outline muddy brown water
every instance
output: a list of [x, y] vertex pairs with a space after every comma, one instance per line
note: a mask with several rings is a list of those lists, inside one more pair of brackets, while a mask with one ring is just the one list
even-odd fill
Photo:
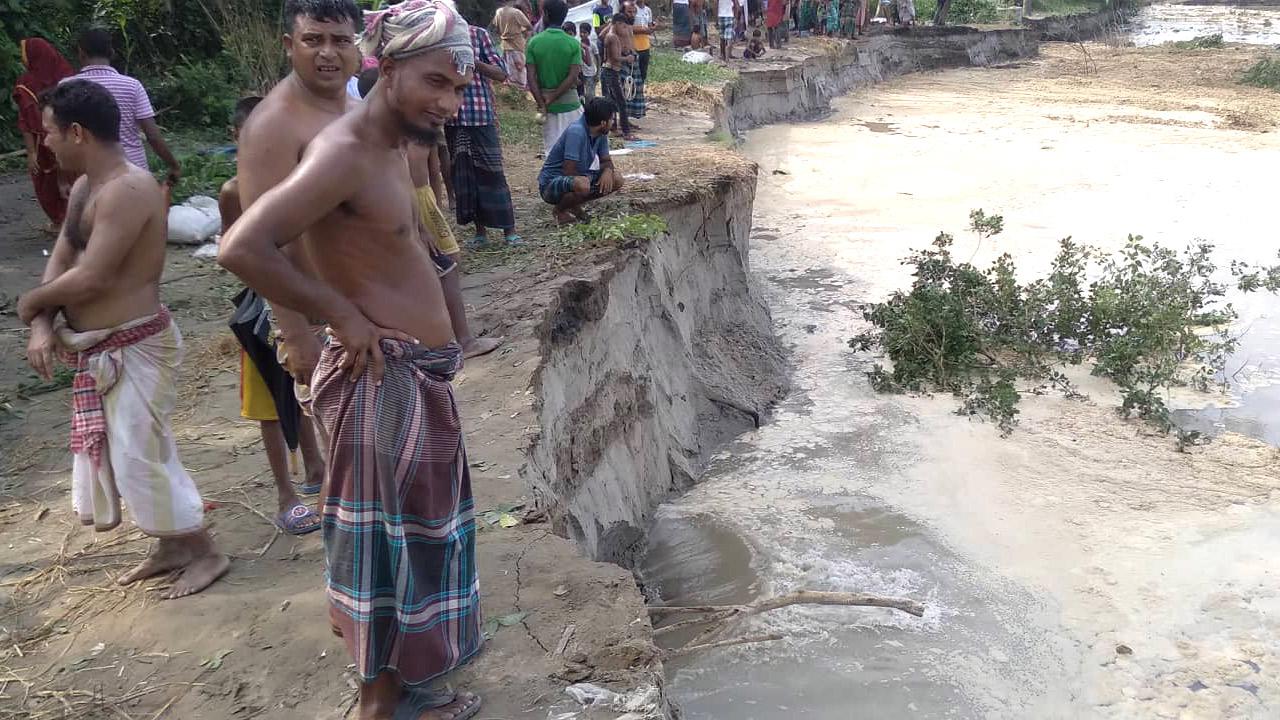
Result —
[[[643, 573], [648, 586], [670, 603], [733, 603], [801, 588], [908, 595], [928, 604], [922, 620], [889, 610], [793, 607], [753, 619], [733, 629], [786, 633], [781, 642], [722, 649], [670, 663], [671, 686], [688, 719], [881, 718], [1280, 718], [1280, 603], [1274, 558], [1280, 555], [1280, 464], [1270, 444], [1280, 438], [1280, 302], [1258, 295], [1239, 302], [1247, 340], [1230, 367], [1241, 368], [1228, 395], [1178, 397], [1185, 418], [1220, 436], [1191, 459], [1115, 417], [1107, 387], [1093, 383], [1090, 403], [1026, 396], [1019, 431], [1002, 441], [990, 426], [956, 417], [952, 399], [876, 395], [862, 375], [874, 359], [849, 351], [845, 341], [863, 327], [855, 308], [910, 282], [900, 258], [944, 229], [958, 234], [957, 255], [983, 263], [1006, 251], [1029, 273], [1044, 269], [1063, 235], [1114, 250], [1133, 232], [1177, 246], [1201, 237], [1218, 243], [1221, 259], [1268, 260], [1275, 256], [1273, 169], [1280, 166], [1280, 141], [1274, 133], [1231, 131], [1199, 111], [1137, 107], [1048, 93], [1029, 71], [959, 70], [905, 78], [837, 102], [833, 115], [819, 123], [764, 128], [750, 133], [744, 151], [761, 165], [751, 257], [782, 337], [792, 346], [796, 389], [767, 424], [719, 454], [700, 486], [660, 509]], [[970, 209], [1004, 214], [1005, 234], [981, 244], [962, 233]]]
[[1224, 42], [1269, 45], [1280, 44], [1280, 6], [1227, 5], [1207, 6], [1161, 3], [1154, 3], [1142, 7], [1130, 23], [1129, 34], [1136, 46], [1157, 45], [1174, 41], [1184, 41], [1205, 35], [1222, 34]]

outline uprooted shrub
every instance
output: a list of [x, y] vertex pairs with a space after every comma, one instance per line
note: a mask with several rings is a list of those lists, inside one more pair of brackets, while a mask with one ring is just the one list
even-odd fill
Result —
[[1250, 85], [1280, 91], [1280, 57], [1264, 57], [1248, 68], [1242, 76], [1242, 83]]
[[[1016, 426], [1020, 393], [1057, 390], [1071, 397], [1081, 396], [1063, 372], [1066, 366], [1090, 362], [1093, 374], [1110, 379], [1119, 387], [1123, 402], [1118, 410], [1124, 417], [1137, 416], [1176, 436], [1179, 450], [1201, 438], [1175, 426], [1163, 398], [1168, 389], [1186, 385], [1203, 390], [1224, 382], [1224, 365], [1239, 339], [1229, 331], [1238, 314], [1224, 298], [1229, 286], [1215, 279], [1218, 268], [1212, 263], [1212, 245], [1201, 241], [1180, 252], [1131, 236], [1121, 252], [1109, 256], [1069, 239], [1063, 239], [1047, 276], [1021, 283], [1012, 258], [1005, 253], [985, 270], [952, 257], [953, 237], [943, 232], [928, 249], [916, 251], [902, 262], [915, 267], [912, 287], [862, 309], [871, 329], [849, 340], [849, 346], [862, 351], [878, 349], [893, 363], [890, 370], [877, 363], [867, 375], [878, 391], [951, 392], [962, 400], [958, 413], [991, 419], [1006, 437]], [[1229, 267], [1241, 291], [1280, 289], [1280, 268], [1257, 268], [1234, 262]], [[971, 212], [971, 229], [983, 239], [1003, 231], [1002, 217]]]

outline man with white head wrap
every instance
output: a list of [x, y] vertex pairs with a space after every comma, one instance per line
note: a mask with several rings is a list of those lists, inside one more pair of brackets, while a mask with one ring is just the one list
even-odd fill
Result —
[[[363, 103], [325, 128], [308, 146], [294, 173], [251, 206], [222, 240], [218, 260], [267, 299], [329, 321], [328, 341], [311, 380], [313, 414], [330, 437], [324, 511], [324, 535], [331, 624], [346, 643], [361, 681], [357, 716], [362, 720], [464, 720], [479, 711], [480, 699], [471, 693], [428, 692], [425, 686], [475, 655], [482, 643], [475, 551], [474, 506], [460, 420], [449, 381], [461, 366], [462, 352], [455, 340], [430, 246], [420, 232], [406, 151], [409, 140], [432, 142], [445, 122], [456, 114], [474, 62], [468, 25], [449, 4], [413, 0], [370, 15], [360, 46], [379, 61], [379, 79]], [[305, 277], [280, 250], [300, 236], [317, 268], [317, 278]]]

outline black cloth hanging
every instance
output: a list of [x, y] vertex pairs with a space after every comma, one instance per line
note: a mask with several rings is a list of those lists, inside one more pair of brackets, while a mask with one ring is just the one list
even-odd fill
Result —
[[287, 446], [292, 450], [298, 448], [298, 437], [301, 414], [294, 392], [294, 379], [277, 360], [276, 349], [270, 335], [270, 315], [265, 300], [250, 288], [246, 288], [233, 298], [234, 311], [229, 323], [229, 327], [270, 390]]

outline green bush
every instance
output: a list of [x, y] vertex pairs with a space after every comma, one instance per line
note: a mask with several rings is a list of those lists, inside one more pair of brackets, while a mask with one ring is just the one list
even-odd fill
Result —
[[1223, 37], [1221, 33], [1217, 33], [1195, 37], [1190, 40], [1172, 42], [1168, 43], [1173, 49], [1180, 50], [1219, 49], [1225, 46]]
[[994, 0], [952, 0], [949, 9], [947, 20], [948, 24], [965, 23], [995, 23], [999, 18], [998, 8]]
[[[1148, 420], [1165, 433], [1176, 433], [1179, 449], [1198, 438], [1175, 427], [1161, 395], [1172, 386], [1191, 386], [1203, 390], [1222, 380], [1226, 361], [1239, 339], [1227, 332], [1238, 315], [1224, 299], [1227, 286], [1215, 280], [1217, 269], [1211, 260], [1212, 246], [1201, 241], [1180, 253], [1131, 235], [1123, 251], [1111, 257], [1065, 239], [1047, 277], [1020, 283], [1012, 258], [1004, 254], [985, 270], [957, 260], [951, 255], [952, 236], [939, 234], [930, 249], [915, 252], [903, 262], [915, 267], [913, 286], [863, 310], [873, 328], [848, 342], [856, 350], [880, 349], [892, 362], [892, 371], [876, 364], [867, 376], [879, 391], [947, 391], [962, 399], [960, 413], [991, 418], [1006, 436], [1015, 426], [1020, 387], [1039, 393], [1050, 387], [1079, 396], [1061, 370], [1066, 366], [1091, 361], [1093, 374], [1110, 379], [1119, 387], [1123, 400], [1119, 413]], [[1274, 290], [1280, 285], [1280, 267], [1256, 268], [1233, 262], [1230, 269], [1241, 291]], [[984, 239], [1002, 231], [1002, 218], [976, 211], [971, 214], [971, 229]]]
[[177, 186], [172, 190], [172, 202], [178, 205], [194, 195], [203, 195], [217, 198], [223, 183], [236, 175], [236, 160], [234, 155], [215, 153], [204, 153], [182, 154], [178, 157], [183, 169], [183, 174]]
[[1107, 8], [1107, 0], [1030, 0], [1025, 3], [1025, 14], [1029, 17], [1041, 18], [1067, 16], [1094, 12]]
[[233, 76], [229, 59], [220, 57], [216, 59], [194, 61], [184, 59], [151, 88], [154, 103], [166, 124], [176, 124], [206, 128], [227, 127], [238, 95], [239, 84]]
[[1280, 91], [1280, 59], [1273, 57], [1265, 57], [1247, 69], [1242, 78], [1242, 82], [1248, 85]]

